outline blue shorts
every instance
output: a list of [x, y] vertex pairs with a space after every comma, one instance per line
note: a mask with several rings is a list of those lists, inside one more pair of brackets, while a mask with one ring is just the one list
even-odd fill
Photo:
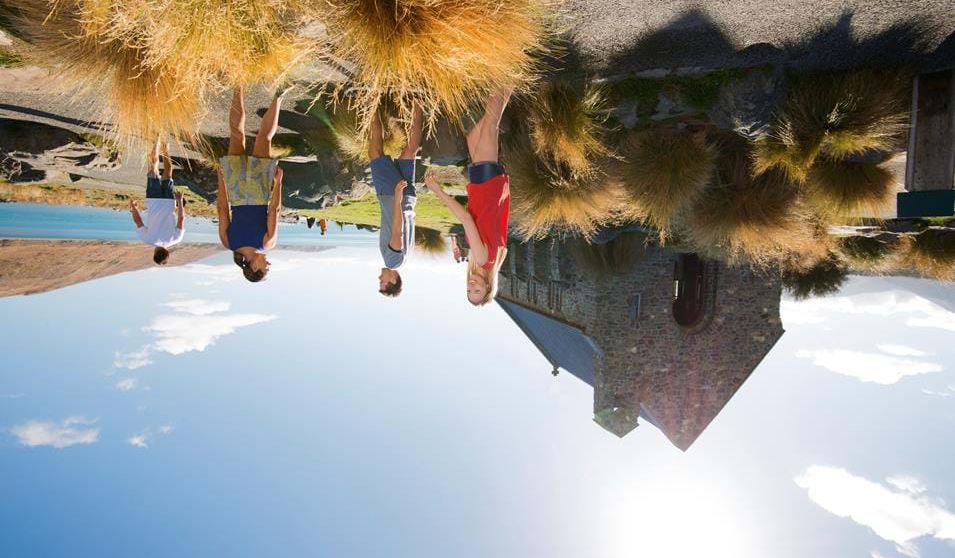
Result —
[[154, 176], [147, 176], [146, 198], [161, 199], [174, 199], [173, 180], [171, 179], [164, 179]]
[[373, 184], [378, 196], [387, 195], [393, 196], [395, 187], [401, 180], [407, 181], [408, 185], [404, 192], [404, 197], [415, 196], [415, 169], [416, 163], [415, 159], [401, 159], [397, 161], [386, 155], [372, 160], [370, 164]]
[[469, 182], [473, 184], [480, 184], [489, 181], [497, 176], [505, 174], [504, 167], [498, 163], [494, 162], [481, 162], [483, 163], [472, 164], [468, 166], [468, 170]]

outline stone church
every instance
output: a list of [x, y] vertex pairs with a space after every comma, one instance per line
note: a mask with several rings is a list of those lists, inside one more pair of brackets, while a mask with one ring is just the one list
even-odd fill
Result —
[[609, 274], [586, 270], [568, 248], [554, 239], [525, 243], [511, 242], [508, 259], [501, 272], [497, 302], [552, 365], [556, 376], [562, 369], [594, 387], [594, 421], [620, 438], [635, 429], [640, 418], [659, 428], [675, 446], [686, 452], [753, 372], [783, 334], [780, 314], [781, 280], [773, 274], [701, 259], [695, 255], [649, 246], [623, 273]]

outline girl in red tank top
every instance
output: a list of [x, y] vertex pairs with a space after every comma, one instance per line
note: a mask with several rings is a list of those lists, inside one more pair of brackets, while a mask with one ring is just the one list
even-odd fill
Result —
[[485, 104], [485, 114], [468, 133], [467, 137], [470, 159], [467, 209], [442, 190], [434, 174], [429, 171], [424, 182], [454, 214], [462, 222], [471, 251], [468, 263], [467, 286], [467, 298], [474, 306], [482, 306], [494, 299], [497, 290], [498, 274], [507, 254], [507, 237], [510, 200], [509, 181], [504, 169], [498, 162], [499, 127], [502, 115], [511, 94], [512, 89], [502, 89], [491, 94]]

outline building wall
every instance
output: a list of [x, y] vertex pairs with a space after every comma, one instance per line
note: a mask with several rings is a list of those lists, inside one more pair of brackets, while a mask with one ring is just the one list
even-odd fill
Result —
[[535, 244], [526, 264], [528, 269], [556, 264], [556, 273], [551, 269], [549, 289], [562, 289], [561, 305], [556, 306], [537, 296], [514, 274], [501, 280], [501, 293], [508, 293], [508, 298], [581, 327], [605, 353], [595, 368], [595, 413], [612, 406], [645, 410], [678, 447], [690, 445], [744, 382], [783, 333], [779, 311], [781, 283], [777, 275], [710, 262], [712, 309], [707, 324], [693, 333], [685, 330], [672, 318], [674, 268], [680, 253], [649, 247], [645, 258], [626, 276], [600, 277], [579, 268], [567, 250], [555, 250], [547, 262], [540, 255], [541, 243]]

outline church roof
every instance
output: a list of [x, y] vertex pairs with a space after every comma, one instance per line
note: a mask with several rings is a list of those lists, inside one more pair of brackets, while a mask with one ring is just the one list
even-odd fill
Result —
[[590, 338], [579, 328], [513, 302], [506, 300], [499, 296], [495, 299], [499, 305], [553, 366], [565, 370], [592, 386], [594, 385], [594, 360], [600, 355], [600, 351]]

